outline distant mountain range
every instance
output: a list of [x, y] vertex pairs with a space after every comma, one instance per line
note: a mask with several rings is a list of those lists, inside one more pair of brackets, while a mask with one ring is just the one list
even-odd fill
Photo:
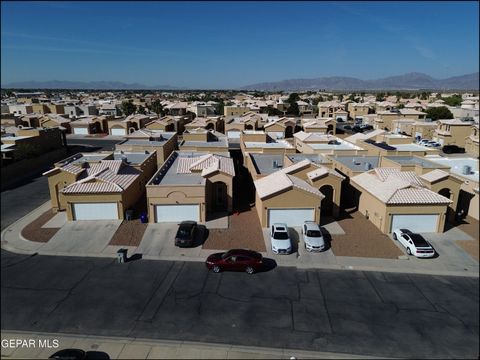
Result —
[[131, 84], [113, 81], [97, 81], [91, 82], [69, 81], [60, 81], [54, 80], [52, 81], [40, 82], [34, 81], [16, 82], [2, 85], [2, 88], [17, 89], [74, 89], [97, 90], [180, 90], [182, 89], [168, 85], [149, 86], [137, 83]]
[[439, 90], [479, 90], [479, 72], [475, 73], [452, 77], [445, 79], [436, 79], [428, 75], [421, 73], [413, 72], [402, 75], [373, 80], [363, 80], [351, 77], [324, 77], [312, 79], [293, 79], [274, 82], [269, 82], [259, 83], [242, 87], [241, 90], [258, 90], [269, 91], [292, 90], [313, 90], [317, 89], [334, 90]]
[[[316, 90], [320, 89], [331, 90], [448, 90], [479, 90], [479, 72], [475, 73], [452, 77], [445, 79], [436, 79], [428, 75], [421, 73], [413, 72], [407, 74], [374, 80], [363, 80], [351, 77], [324, 77], [312, 79], [293, 79], [274, 82], [267, 82], [250, 85], [239, 88], [238, 90], [262, 90], [266, 91], [297, 90]], [[149, 86], [137, 83], [130, 84], [113, 81], [95, 81], [91, 82], [69, 81], [60, 81], [55, 80], [43, 82], [34, 81], [16, 82], [2, 85], [2, 88], [15, 89], [74, 89], [97, 90], [185, 90], [187, 89], [168, 85]]]

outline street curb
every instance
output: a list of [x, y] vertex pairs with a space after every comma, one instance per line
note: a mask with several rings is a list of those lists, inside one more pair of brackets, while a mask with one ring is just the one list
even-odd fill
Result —
[[264, 347], [216, 343], [187, 341], [180, 341], [161, 339], [140, 338], [134, 337], [119, 337], [107, 336], [85, 335], [66, 333], [43, 333], [2, 329], [2, 336], [4, 332], [10, 334], [23, 336], [25, 335], [51, 337], [59, 337], [79, 339], [103, 341], [115, 343], [122, 343], [132, 345], [162, 346], [175, 346], [181, 348], [197, 348], [200, 350], [207, 349], [241, 352], [253, 354], [270, 355], [279, 356], [277, 358], [297, 356], [295, 357], [309, 356], [313, 358], [333, 358], [356, 359], [394, 359], [396, 358], [378, 357], [367, 355], [360, 355], [344, 353], [325, 352], [308, 350]]
[[[319, 264], [303, 264], [284, 262], [281, 261], [276, 264], [283, 267], [294, 267], [301, 270], [312, 269], [356, 271], [382, 272], [425, 275], [450, 276], [472, 277], [477, 279], [480, 275], [479, 272], [443, 271], [419, 270], [380, 268], [373, 266], [363, 266]], [[35, 254], [47, 256], [59, 256], [97, 258], [107, 258], [116, 259], [117, 253], [74, 253], [56, 252], [42, 251], [43, 242], [41, 246], [35, 250], [25, 250], [16, 248], [6, 241], [5, 237], [8, 232], [22, 221], [26, 219], [43, 207], [50, 203], [49, 200], [21, 218], [11, 224], [1, 232], [1, 248], [7, 251], [23, 255], [31, 255]], [[162, 257], [150, 255], [142, 255], [142, 259], [153, 261], [175, 261], [198, 262], [204, 262], [205, 258], [176, 256], [166, 256]], [[23, 237], [21, 233], [23, 227], [18, 234], [19, 238], [23, 241], [38, 244]], [[265, 252], [263, 256], [268, 256]], [[120, 244], [118, 247], [121, 248]]]

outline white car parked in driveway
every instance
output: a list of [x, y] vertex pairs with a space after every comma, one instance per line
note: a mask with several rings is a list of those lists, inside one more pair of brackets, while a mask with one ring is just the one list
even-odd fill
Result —
[[276, 223], [271, 226], [271, 241], [272, 251], [277, 254], [290, 254], [292, 251], [292, 244], [291, 240], [289, 236], [288, 229], [287, 225], [283, 223]]
[[393, 236], [394, 240], [398, 240], [406, 249], [406, 250], [409, 255], [413, 255], [417, 257], [427, 258], [435, 256], [435, 251], [433, 248], [421, 235], [413, 233], [407, 229], [395, 229], [393, 232]]
[[321, 230], [318, 224], [313, 221], [305, 221], [302, 227], [302, 232], [306, 250], [310, 252], [313, 251], [321, 251], [325, 250], [326, 246], [324, 237]]

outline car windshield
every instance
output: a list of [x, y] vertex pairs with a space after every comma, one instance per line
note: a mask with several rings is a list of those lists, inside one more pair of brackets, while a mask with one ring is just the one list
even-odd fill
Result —
[[413, 242], [416, 247], [430, 247], [430, 246], [422, 236], [415, 234], [410, 234], [410, 236]]
[[228, 252], [224, 252], [221, 256], [222, 259], [225, 259], [229, 257], [230, 255], [231, 257], [232, 251], [226, 251]]
[[190, 236], [191, 232], [191, 228], [184, 227], [180, 227], [177, 234], [178, 237], [186, 237]]
[[285, 240], [289, 238], [287, 232], [274, 232], [273, 237], [274, 239], [279, 240]]
[[320, 231], [316, 230], [308, 230], [306, 234], [309, 237], [320, 237], [322, 236]]

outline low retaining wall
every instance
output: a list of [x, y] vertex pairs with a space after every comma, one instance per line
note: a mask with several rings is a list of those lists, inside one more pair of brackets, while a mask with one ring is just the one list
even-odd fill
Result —
[[39, 174], [47, 168], [52, 167], [54, 163], [67, 157], [67, 148], [61, 148], [42, 155], [35, 158], [22, 160], [1, 168], [1, 188], [2, 190], [38, 174]]

